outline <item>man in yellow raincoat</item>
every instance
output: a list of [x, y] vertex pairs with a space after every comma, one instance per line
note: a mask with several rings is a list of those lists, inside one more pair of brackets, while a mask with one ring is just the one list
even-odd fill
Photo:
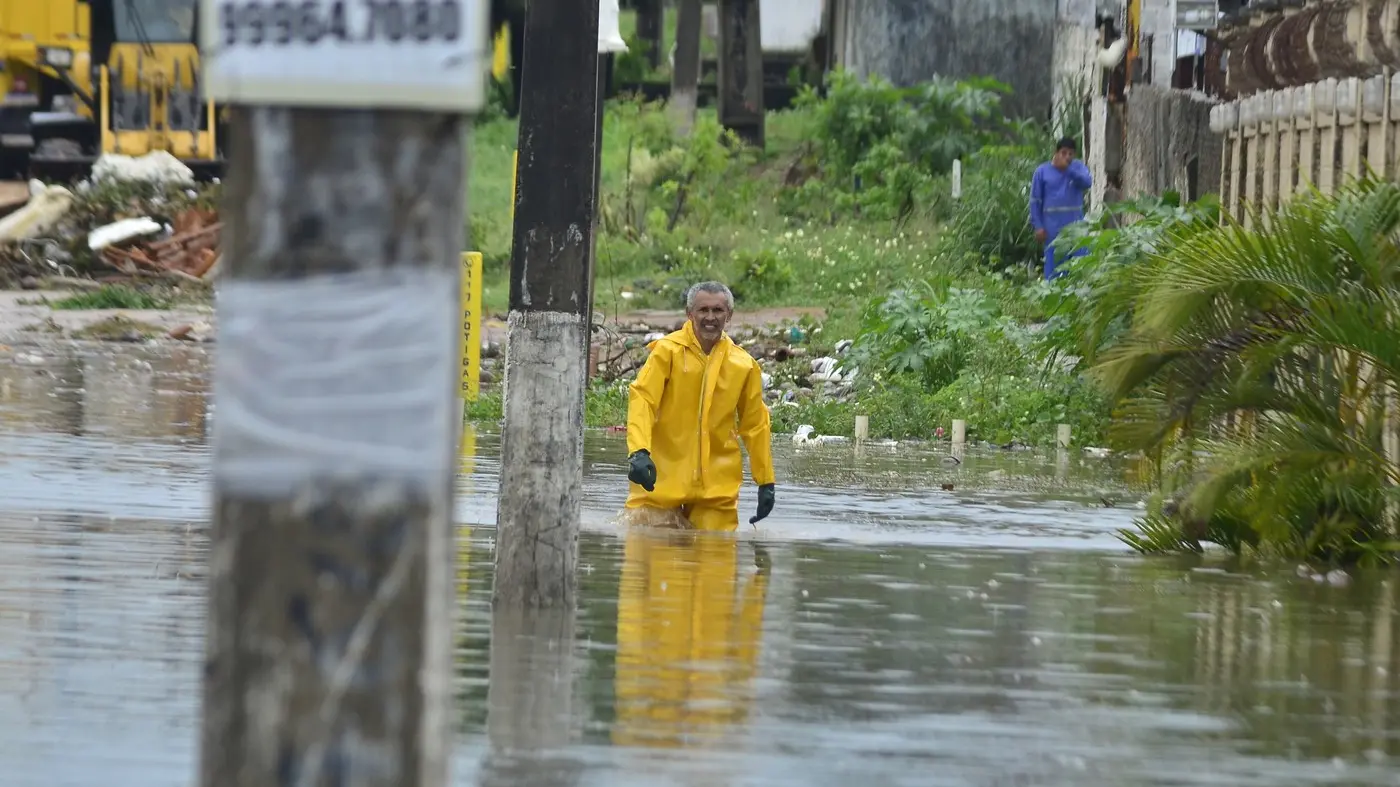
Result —
[[775, 503], [775, 478], [772, 464], [770, 415], [763, 398], [762, 372], [756, 361], [724, 333], [735, 305], [731, 291], [719, 282], [705, 282], [691, 286], [686, 298], [688, 320], [683, 328], [649, 344], [650, 355], [630, 388], [627, 432], [630, 490], [626, 508], [680, 512], [696, 530], [733, 532], [738, 526], [738, 497], [744, 474], [739, 439], [748, 451], [751, 477], [759, 487], [758, 514], [750, 519], [751, 524], [769, 516]]

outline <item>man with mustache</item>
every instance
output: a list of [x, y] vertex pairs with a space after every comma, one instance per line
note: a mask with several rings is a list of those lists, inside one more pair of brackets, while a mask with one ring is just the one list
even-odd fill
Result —
[[626, 506], [634, 522], [643, 523], [679, 513], [697, 530], [733, 532], [738, 526], [738, 497], [744, 474], [739, 439], [748, 451], [751, 477], [759, 487], [758, 509], [750, 524], [769, 516], [775, 502], [775, 479], [772, 463], [770, 413], [763, 399], [762, 371], [756, 361], [724, 332], [733, 313], [734, 299], [729, 289], [719, 282], [704, 282], [690, 287], [686, 297], [687, 322], [683, 328], [649, 344], [650, 355], [630, 388], [627, 431], [630, 491]]

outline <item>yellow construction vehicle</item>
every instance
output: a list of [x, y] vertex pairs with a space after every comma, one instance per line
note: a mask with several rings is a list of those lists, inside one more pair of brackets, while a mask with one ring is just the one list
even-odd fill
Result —
[[[214, 104], [201, 99], [199, 82], [200, 60], [196, 42], [197, 0], [48, 0], [43, 4], [29, 0], [0, 0], [18, 7], [44, 4], [53, 7], [75, 6], [72, 47], [39, 47], [33, 66], [43, 83], [54, 87], [54, 99], [42, 98], [28, 116], [28, 137], [33, 141], [28, 160], [28, 174], [46, 180], [69, 180], [84, 177], [102, 154], [142, 155], [164, 150], [191, 168], [202, 180], [220, 175], [223, 164], [217, 142], [219, 125]], [[7, 16], [0, 16], [0, 29], [11, 29]]]
[[88, 55], [88, 11], [78, 0], [0, 0], [0, 178], [21, 177], [28, 169], [28, 162], [35, 145], [29, 128], [34, 112], [76, 112], [85, 109], [77, 100], [69, 81], [74, 76], [85, 82], [91, 71]]

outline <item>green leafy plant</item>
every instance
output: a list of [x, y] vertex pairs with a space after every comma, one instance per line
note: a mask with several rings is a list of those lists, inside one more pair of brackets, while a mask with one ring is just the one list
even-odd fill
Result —
[[[1142, 537], [1160, 545], [1165, 521], [1187, 542], [1215, 541], [1237, 551], [1248, 548], [1336, 563], [1393, 557], [1396, 547], [1389, 510], [1396, 502], [1400, 472], [1384, 453], [1384, 433], [1395, 428], [1386, 403], [1400, 376], [1400, 185], [1365, 179], [1331, 196], [1314, 193], [1298, 197], [1276, 212], [1255, 214], [1248, 226], [1227, 218], [1211, 226], [1195, 215], [1164, 211], [1170, 225], [1156, 239], [1167, 242], [1139, 244], [1126, 279], [1110, 275], [1092, 307], [1102, 313], [1114, 308], [1130, 315], [1121, 336], [1099, 351], [1091, 371], [1117, 402], [1112, 435], [1122, 448], [1142, 451], [1157, 463], [1163, 498], [1159, 518], [1144, 519]], [[1125, 247], [1121, 241], [1105, 242], [1104, 252]]]
[[1040, 161], [1031, 148], [1023, 147], [988, 147], [971, 156], [964, 168], [964, 186], [962, 198], [951, 203], [951, 216], [940, 238], [938, 252], [948, 265], [977, 267], [995, 271], [1011, 270], [1024, 271], [1038, 270], [1042, 252], [1029, 221], [1029, 189], [1033, 174]]
[[878, 76], [865, 80], [839, 69], [828, 75], [824, 95], [808, 88], [800, 94], [795, 104], [814, 113], [813, 145], [808, 149], [809, 167], [823, 172], [823, 183], [802, 187], [807, 199], [834, 199], [842, 209], [856, 209], [875, 218], [903, 220], [936, 202], [937, 185], [951, 169], [953, 161], [1006, 136], [1014, 126], [1006, 122], [1000, 111], [1001, 98], [1008, 88], [990, 78], [957, 81], [940, 78], [908, 88], [896, 87]]

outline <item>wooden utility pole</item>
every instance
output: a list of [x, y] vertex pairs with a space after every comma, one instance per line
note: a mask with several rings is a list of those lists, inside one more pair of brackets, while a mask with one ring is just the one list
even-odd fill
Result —
[[443, 787], [449, 774], [453, 612], [453, 484], [456, 466], [460, 256], [464, 238], [467, 115], [485, 101], [486, 7], [456, 2], [428, 2], [409, 32], [336, 4], [307, 4], [297, 22], [280, 30], [262, 15], [266, 4], [205, 1], [201, 19], [204, 83], [211, 97], [232, 106], [228, 176], [224, 190], [225, 270], [219, 294], [220, 341], [215, 378], [212, 537], [200, 760], [200, 787], [328, 786]]
[[510, 289], [494, 601], [497, 605], [568, 606], [575, 602], [577, 549], [582, 489], [584, 400], [594, 221], [598, 95], [598, 3], [573, 0], [531, 0], [527, 17], [523, 99], [518, 142], [519, 160]]
[[679, 0], [676, 28], [676, 44], [672, 74], [672, 84], [668, 108], [679, 135], [684, 137], [689, 135], [696, 118], [701, 60], [700, 47], [702, 28], [702, 0]]
[[760, 29], [760, 0], [719, 0], [718, 112], [721, 126], [734, 132], [747, 143], [763, 149], [765, 142], [764, 75]]

